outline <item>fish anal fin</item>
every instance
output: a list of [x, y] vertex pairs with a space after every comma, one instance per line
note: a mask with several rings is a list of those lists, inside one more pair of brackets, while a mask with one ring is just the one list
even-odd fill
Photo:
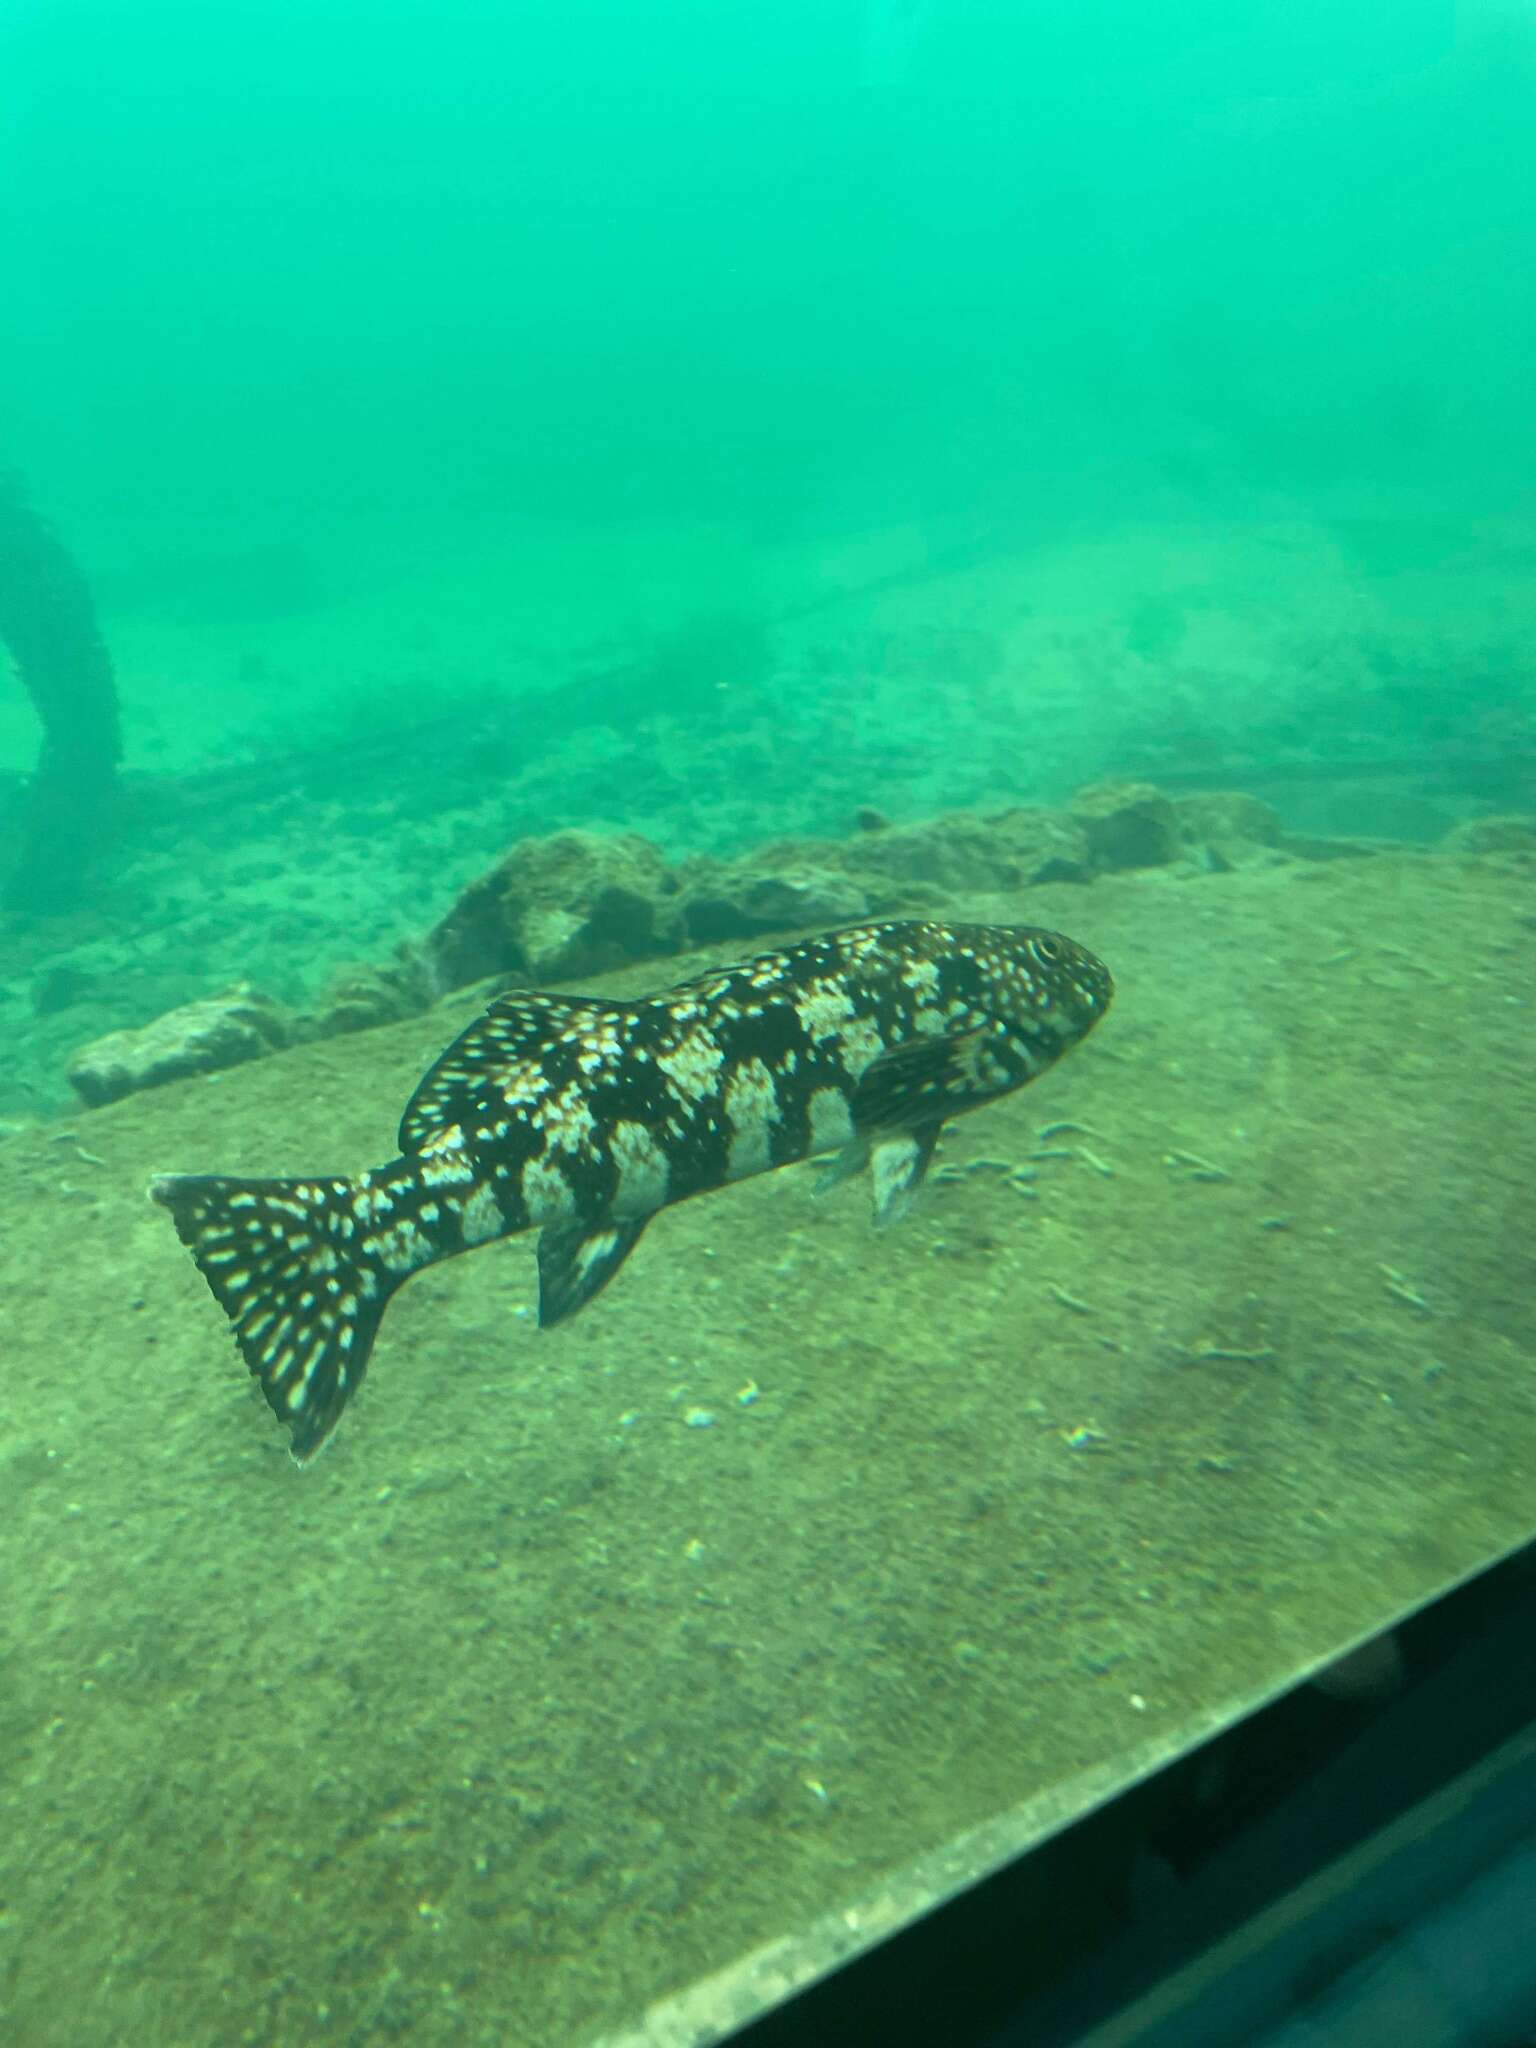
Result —
[[577, 1222], [546, 1223], [538, 1238], [539, 1326], [546, 1329], [574, 1314], [608, 1284], [639, 1240], [649, 1217], [634, 1220], [613, 1220], [594, 1225]]

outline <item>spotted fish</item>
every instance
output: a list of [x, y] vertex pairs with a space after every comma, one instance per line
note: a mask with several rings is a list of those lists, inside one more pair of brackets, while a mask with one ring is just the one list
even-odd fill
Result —
[[537, 1228], [540, 1325], [568, 1318], [611, 1280], [656, 1212], [679, 1201], [818, 1154], [836, 1153], [824, 1186], [870, 1167], [877, 1222], [897, 1219], [922, 1181], [944, 1121], [1026, 1085], [1086, 1034], [1106, 1011], [1114, 989], [1107, 968], [1074, 941], [1043, 929], [893, 920], [830, 932], [634, 1001], [513, 991], [499, 996], [429, 1069], [404, 1111], [396, 1160], [356, 1176], [268, 1180], [167, 1174], [150, 1185], [232, 1323], [238, 1347], [303, 1463], [325, 1442], [360, 1383], [387, 1301], [413, 1272], [491, 1241]]

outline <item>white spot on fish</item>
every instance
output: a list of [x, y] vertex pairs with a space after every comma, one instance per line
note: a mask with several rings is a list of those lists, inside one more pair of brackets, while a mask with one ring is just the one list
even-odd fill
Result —
[[639, 1122], [621, 1121], [615, 1125], [609, 1139], [609, 1152], [618, 1172], [618, 1185], [612, 1206], [615, 1215], [631, 1218], [652, 1214], [667, 1203], [670, 1185], [669, 1160], [651, 1132]]
[[576, 1199], [571, 1183], [558, 1165], [542, 1155], [524, 1163], [521, 1174], [521, 1196], [532, 1225], [567, 1218], [576, 1213]]
[[838, 1035], [838, 1046], [843, 1065], [853, 1079], [857, 1080], [887, 1050], [884, 1038], [873, 1020], [855, 1018]]
[[535, 1122], [545, 1136], [546, 1148], [578, 1153], [586, 1149], [597, 1127], [595, 1119], [578, 1081], [573, 1079], [559, 1094], [544, 1102], [537, 1112]]
[[357, 1221], [366, 1226], [391, 1213], [395, 1205], [395, 1196], [387, 1185], [374, 1182], [372, 1174], [363, 1174], [352, 1196], [352, 1207]]
[[813, 1093], [809, 1103], [810, 1151], [819, 1152], [847, 1144], [853, 1136], [853, 1122], [846, 1097], [837, 1088], [825, 1087]]
[[472, 1182], [474, 1178], [473, 1168], [461, 1148], [457, 1146], [452, 1150], [424, 1151], [420, 1158], [418, 1169], [423, 1185], [434, 1188], [461, 1186]]
[[464, 1245], [471, 1246], [490, 1241], [503, 1233], [504, 1225], [501, 1210], [490, 1187], [483, 1184], [463, 1203], [459, 1213], [460, 1226]]
[[436, 1255], [434, 1247], [410, 1218], [402, 1218], [389, 1229], [364, 1241], [364, 1251], [393, 1272], [410, 1273], [433, 1261]]
[[662, 1070], [674, 1092], [689, 1102], [697, 1102], [713, 1092], [725, 1056], [717, 1040], [707, 1030], [693, 1029], [674, 1048], [656, 1055], [656, 1065]]
[[517, 1110], [537, 1101], [548, 1091], [549, 1082], [540, 1064], [534, 1060], [522, 1059], [497, 1075], [497, 1086], [507, 1108]]
[[854, 1017], [853, 1004], [846, 989], [837, 982], [823, 979], [814, 982], [795, 999], [794, 1007], [808, 1036], [813, 1042], [829, 1037], [841, 1035], [842, 1028]]
[[756, 1057], [740, 1062], [732, 1072], [724, 1092], [724, 1107], [733, 1130], [728, 1149], [727, 1177], [735, 1181], [771, 1168], [771, 1127], [780, 1120], [780, 1106], [773, 1076], [763, 1061]]

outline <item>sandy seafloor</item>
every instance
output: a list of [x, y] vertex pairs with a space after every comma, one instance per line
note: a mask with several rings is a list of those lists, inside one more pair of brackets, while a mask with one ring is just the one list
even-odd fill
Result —
[[952, 1129], [943, 1159], [1034, 1161], [1033, 1200], [985, 1169], [933, 1186], [901, 1230], [876, 1236], [858, 1184], [817, 1203], [795, 1169], [663, 1215], [611, 1291], [567, 1327], [535, 1333], [531, 1243], [492, 1248], [416, 1279], [389, 1312], [366, 1388], [328, 1455], [300, 1473], [242, 1371], [217, 1308], [143, 1185], [152, 1170], [336, 1171], [389, 1157], [399, 1104], [473, 1001], [13, 1136], [0, 1147], [6, 1378], [0, 1464], [0, 2009], [13, 2044], [580, 2044], [634, 2022], [651, 2001], [886, 1884], [906, 1863], [1013, 1806], [1128, 1772], [1532, 1533], [1536, 1448], [1532, 875], [1517, 863], [1408, 854], [1197, 877], [1157, 871], [956, 908], [1060, 926], [1104, 953], [1120, 993], [1098, 1036], [1031, 1090]]

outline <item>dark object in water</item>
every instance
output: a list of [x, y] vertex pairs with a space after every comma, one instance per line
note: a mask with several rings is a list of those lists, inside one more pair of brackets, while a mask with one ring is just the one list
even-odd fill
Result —
[[499, 995], [428, 1071], [403, 1114], [397, 1160], [357, 1176], [302, 1180], [163, 1175], [150, 1185], [234, 1326], [238, 1346], [302, 1463], [324, 1443], [362, 1379], [387, 1300], [413, 1272], [479, 1245], [538, 1227], [539, 1323], [546, 1328], [579, 1310], [613, 1277], [656, 1211], [694, 1195], [836, 1148], [824, 1187], [870, 1166], [877, 1223], [899, 1218], [923, 1179], [944, 1121], [1029, 1083], [1094, 1028], [1114, 993], [1108, 969], [1072, 939], [1038, 929], [898, 921], [851, 926], [632, 1001], [514, 991]]
[[116, 690], [111, 661], [98, 629], [91, 595], [82, 573], [52, 528], [29, 506], [16, 478], [0, 478], [0, 639], [9, 647], [19, 676], [38, 712], [45, 734], [38, 769], [23, 799], [21, 852], [0, 893], [0, 905], [9, 910], [44, 914], [70, 908], [78, 898], [91, 861], [105, 843], [115, 815], [121, 745]]

